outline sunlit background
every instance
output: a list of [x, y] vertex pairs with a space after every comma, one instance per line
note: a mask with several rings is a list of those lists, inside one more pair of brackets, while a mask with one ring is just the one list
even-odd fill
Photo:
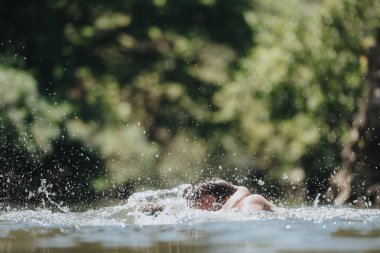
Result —
[[[368, 72], [368, 51], [376, 42], [376, 30], [380, 25], [380, 0], [309, 1], [305, 0], [149, 0], [75, 1], [71, 0], [15, 1], [0, 1], [0, 204], [31, 205], [41, 203], [41, 184], [55, 194], [54, 199], [70, 204], [127, 198], [134, 191], [172, 187], [182, 183], [195, 183], [205, 177], [216, 176], [247, 186], [273, 200], [282, 199], [292, 202], [314, 201], [317, 196], [328, 202], [332, 198], [325, 194], [332, 187], [330, 177], [341, 169], [344, 162], [342, 151], [349, 145], [358, 113], [364, 110], [369, 89]], [[363, 157], [378, 157], [376, 146], [364, 151]], [[362, 139], [356, 152], [367, 144]], [[375, 182], [364, 180], [365, 185], [369, 187]], [[375, 169], [364, 164], [362, 170]], [[380, 182], [378, 171], [374, 179]]]

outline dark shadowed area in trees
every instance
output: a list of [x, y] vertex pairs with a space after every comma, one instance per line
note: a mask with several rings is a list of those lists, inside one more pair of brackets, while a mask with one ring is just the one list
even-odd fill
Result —
[[[133, 191], [171, 187], [186, 182], [197, 182], [206, 176], [218, 176], [262, 193], [272, 199], [284, 199], [292, 203], [320, 199], [329, 202], [347, 186], [350, 190], [342, 202], [379, 204], [378, 138], [379, 134], [378, 108], [365, 114], [365, 123], [355, 123], [360, 111], [378, 96], [378, 49], [375, 45], [376, 31], [380, 26], [380, 2], [375, 0], [310, 1], [302, 0], [283, 1], [275, 0], [175, 0], [75, 1], [69, 0], [15, 1], [5, 0], [0, 3], [0, 209], [12, 204], [19, 206], [40, 204], [49, 197], [70, 204], [89, 204], [110, 199], [126, 199]], [[339, 171], [347, 169], [345, 160], [349, 149], [354, 152], [356, 167], [349, 172], [356, 175], [354, 180], [337, 187], [332, 177]], [[350, 134], [359, 128], [355, 145]], [[56, 195], [47, 196], [45, 189]]]

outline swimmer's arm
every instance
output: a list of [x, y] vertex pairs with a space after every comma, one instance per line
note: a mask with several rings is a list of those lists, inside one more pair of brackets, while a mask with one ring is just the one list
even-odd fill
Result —
[[270, 211], [274, 211], [275, 206], [267, 200], [262, 196], [258, 194], [254, 194], [247, 197], [242, 201], [239, 204], [239, 209], [242, 210], [259, 210]]
[[239, 207], [239, 202], [243, 200], [246, 197], [250, 195], [250, 192], [246, 187], [242, 186], [237, 186], [237, 190], [236, 191], [226, 202], [222, 207], [222, 209], [231, 209], [235, 207]]

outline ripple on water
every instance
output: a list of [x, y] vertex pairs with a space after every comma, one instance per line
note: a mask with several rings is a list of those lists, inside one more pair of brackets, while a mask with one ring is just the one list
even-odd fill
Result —
[[[187, 185], [181, 185], [174, 189], [136, 193], [123, 205], [106, 207], [84, 212], [74, 212], [60, 213], [47, 210], [31, 210], [9, 211], [0, 213], [0, 251], [2, 252], [11, 245], [12, 253], [18, 249], [51, 249], [55, 248], [78, 249], [91, 245], [91, 249], [111, 248], [124, 249], [137, 249], [146, 250], [137, 252], [148, 252], [147, 249], [153, 249], [158, 252], [176, 245], [178, 249], [192, 250], [200, 252], [250, 252], [258, 248], [263, 252], [288, 251], [308, 251], [312, 250], [331, 251], [349, 251], [380, 250], [380, 210], [374, 209], [359, 209], [343, 207], [323, 206], [317, 207], [279, 208], [274, 212], [254, 211], [242, 213], [243, 212], [224, 211], [210, 212], [192, 209], [187, 206], [182, 194]], [[141, 211], [141, 207], [150, 202], [158, 203], [166, 208], [155, 216], [147, 215]], [[20, 247], [25, 244], [25, 248]]]

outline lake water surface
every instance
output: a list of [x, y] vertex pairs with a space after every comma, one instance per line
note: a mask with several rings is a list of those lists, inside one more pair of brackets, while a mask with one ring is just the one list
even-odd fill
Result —
[[[236, 253], [245, 252], [380, 252], [380, 209], [359, 209], [327, 206], [290, 208], [280, 207], [275, 212], [255, 211], [244, 213], [229, 211], [208, 212], [188, 208], [182, 196], [182, 192], [186, 184], [170, 190], [150, 191], [134, 194], [126, 204], [79, 212], [71, 212], [62, 208], [62, 212], [54, 212], [44, 209], [0, 212], [0, 252], [137, 252], [232, 252]], [[153, 202], [165, 206], [164, 210], [152, 216], [140, 211], [143, 206]]]

